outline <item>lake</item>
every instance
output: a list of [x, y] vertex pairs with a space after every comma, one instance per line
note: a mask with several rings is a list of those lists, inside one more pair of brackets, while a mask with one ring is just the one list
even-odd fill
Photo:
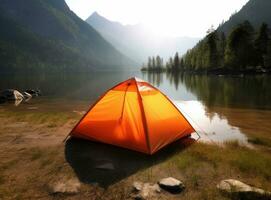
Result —
[[178, 107], [187, 118], [201, 136], [201, 140], [211, 142], [222, 142], [230, 140], [238, 140], [243, 143], [247, 142], [248, 137], [257, 135], [257, 134], [271, 137], [271, 76], [266, 75], [252, 76], [212, 76], [200, 75], [176, 74], [132, 72], [96, 72], [88, 74], [43, 74], [35, 75], [31, 74], [11, 75], [0, 75], [0, 90], [9, 88], [13, 88], [22, 91], [29, 89], [40, 89], [42, 92], [42, 97], [34, 98], [26, 102], [12, 102], [0, 104], [2, 110], [11, 110], [17, 112], [28, 110], [30, 113], [36, 110], [43, 111], [55, 111], [82, 112], [86, 111], [93, 102], [108, 89], [120, 82], [134, 76], [141, 78], [149, 82], [158, 88], [170, 98]]

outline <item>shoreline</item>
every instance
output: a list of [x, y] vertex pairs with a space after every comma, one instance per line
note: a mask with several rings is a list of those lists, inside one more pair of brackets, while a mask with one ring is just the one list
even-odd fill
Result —
[[160, 70], [141, 70], [141, 72], [146, 73], [164, 73], [179, 74], [179, 73], [195, 75], [226, 75], [230, 76], [247, 75], [269, 75], [271, 74], [271, 70], [265, 70], [261, 69], [257, 70], [228, 70], [217, 68], [219, 69], [214, 69], [206, 71], [204, 70], [189, 70], [171, 71], [167, 71], [166, 69]]

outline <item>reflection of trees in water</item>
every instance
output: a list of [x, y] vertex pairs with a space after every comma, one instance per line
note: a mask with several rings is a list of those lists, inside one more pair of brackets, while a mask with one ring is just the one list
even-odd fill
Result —
[[[227, 76], [205, 75], [194, 75], [182, 73], [166, 73], [166, 78], [169, 83], [174, 86], [177, 90], [179, 85], [182, 84], [187, 88], [187, 90], [196, 95], [198, 99], [204, 103], [207, 107], [216, 106], [235, 107], [258, 108], [262, 109], [267, 108], [271, 108], [271, 76], [266, 75], [248, 76]], [[163, 76], [161, 73], [147, 73], [148, 81], [159, 86]]]
[[178, 76], [185, 85], [188, 90], [197, 95], [198, 99], [202, 101], [207, 107], [214, 106], [236, 107], [257, 108], [271, 108], [271, 103], [270, 101], [271, 97], [271, 84], [270, 86], [271, 76], [255, 76], [233, 77], [226, 77], [213, 76], [201, 75], [203, 76], [195, 75], [181, 75], [183, 76]]
[[[177, 89], [179, 85], [184, 85], [188, 91], [196, 95], [198, 99], [204, 106], [205, 115], [212, 121], [216, 115], [219, 119], [226, 119], [228, 124], [234, 127], [238, 127], [241, 132], [252, 136], [259, 132], [259, 133], [269, 135], [270, 129], [271, 92], [271, 76], [265, 75], [237, 77], [229, 76], [217, 76], [195, 75], [180, 73], [169, 73], [163, 75], [166, 77], [165, 82], [167, 81]], [[155, 74], [150, 77], [156, 76]]]
[[146, 79], [147, 77], [148, 82], [150, 82], [152, 84], [157, 86], [158, 88], [162, 82], [163, 84], [163, 74], [162, 72], [148, 73], [150, 72], [145, 72], [141, 75], [143, 75], [143, 79]]
[[118, 83], [120, 81], [127, 79], [131, 75], [128, 73], [118, 73], [120, 72], [112, 73], [95, 72], [83, 74], [84, 73], [79, 73], [71, 74], [73, 73], [51, 74], [18, 74], [14, 75], [10, 74], [1, 77], [0, 82], [0, 90], [10, 88], [18, 89], [20, 91], [24, 91], [30, 88], [36, 89], [40, 89], [44, 95], [52, 97], [60, 97], [73, 98], [83, 100], [93, 100], [95, 99], [113, 85]]
[[174, 73], [167, 72], [166, 75], [166, 76], [169, 81], [171, 85], [174, 84], [176, 90], [178, 90], [178, 87], [180, 83], [181, 78], [180, 77], [182, 73], [178, 72]]

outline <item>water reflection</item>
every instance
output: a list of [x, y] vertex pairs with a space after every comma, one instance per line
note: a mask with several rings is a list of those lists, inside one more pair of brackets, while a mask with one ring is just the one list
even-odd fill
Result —
[[190, 122], [195, 129], [200, 134], [201, 140], [208, 142], [221, 142], [233, 140], [237, 140], [241, 143], [247, 143], [247, 137], [242, 133], [238, 127], [235, 127], [229, 124], [227, 118], [222, 117], [217, 113], [208, 113], [205, 106], [201, 102], [197, 101], [174, 101], [175, 104]]
[[[194, 125], [197, 130], [201, 127], [207, 135], [201, 134], [203, 140], [210, 140], [221, 142], [221, 141], [232, 140], [246, 141], [247, 139], [245, 135], [251, 136], [262, 135], [270, 136], [271, 125], [270, 121], [271, 113], [271, 84], [269, 84], [271, 80], [271, 75], [245, 76], [218, 76], [196, 75], [191, 75], [180, 73], [178, 74], [152, 74], [152, 79], [147, 79], [155, 85], [159, 85], [162, 90], [173, 99], [178, 100], [186, 100], [187, 102], [178, 103], [182, 110], [190, 116], [190, 118], [200, 126]], [[165, 86], [164, 82], [171, 84], [171, 89], [167, 90]], [[158, 83], [156, 82], [162, 79], [167, 81]], [[143, 75], [146, 77], [150, 77], [150, 75]], [[184, 97], [180, 94], [185, 94]]]
[[[165, 79], [174, 87], [176, 91], [183, 92], [182, 87], [185, 87], [186, 92], [191, 93], [196, 96], [196, 100], [203, 102], [203, 104], [209, 107], [216, 106], [231, 107], [235, 107], [263, 109], [271, 109], [271, 75], [243, 76], [218, 76], [196, 75], [190, 75], [182, 73], [178, 73], [174, 74], [170, 73], [162, 74], [157, 74], [153, 73], [150, 75], [143, 74], [143, 77], [148, 78], [147, 80], [153, 84], [159, 87], [163, 86], [163, 82], [159, 81]], [[173, 99], [177, 96], [175, 94], [171, 94]]]
[[162, 84], [160, 83], [163, 83], [163, 77], [164, 77], [162, 72], [152, 73], [142, 72], [143, 78], [145, 80], [149, 80], [147, 81], [158, 87]]
[[133, 76], [140, 76], [140, 72], [92, 72], [94, 73], [83, 74], [77, 73], [79, 74], [62, 73], [64, 74], [14, 74], [16, 75], [10, 74], [0, 75], [0, 91], [9, 88], [16, 89], [20, 91], [24, 91], [28, 89], [40, 89], [43, 95], [47, 97], [54, 98], [64, 98], [67, 100], [86, 100], [90, 101], [94, 100], [99, 96], [106, 90], [119, 82], [127, 79]]

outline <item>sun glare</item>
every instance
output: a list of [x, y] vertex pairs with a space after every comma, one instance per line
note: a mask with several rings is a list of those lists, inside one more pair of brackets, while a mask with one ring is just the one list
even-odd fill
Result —
[[207, 0], [203, 1], [195, 0], [150, 0], [146, 1], [142, 0], [116, 0], [112, 1], [106, 0], [66, 0], [68, 4], [81, 18], [86, 19], [89, 15], [95, 11], [110, 20], [120, 22], [125, 25], [128, 24], [135, 24], [140, 23], [145, 25], [150, 30], [157, 35], [178, 36], [185, 36], [200, 37], [204, 36], [206, 32], [211, 25], [218, 26], [223, 20], [227, 20], [235, 11], [240, 9], [248, 0]]

